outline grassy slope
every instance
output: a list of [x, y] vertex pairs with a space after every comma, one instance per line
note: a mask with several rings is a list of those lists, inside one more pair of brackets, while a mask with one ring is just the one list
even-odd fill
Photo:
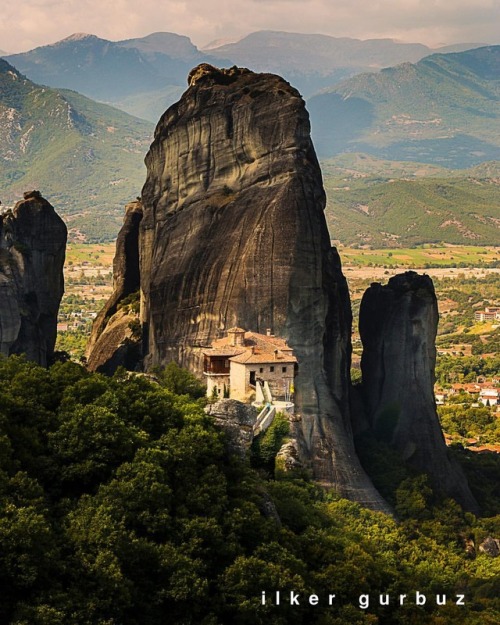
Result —
[[13, 71], [6, 63], [0, 67], [0, 113], [3, 121], [0, 132], [3, 145], [0, 178], [3, 204], [9, 205], [19, 198], [23, 191], [34, 188], [40, 189], [44, 195], [68, 221], [70, 228], [84, 230], [89, 240], [114, 237], [122, 221], [123, 205], [139, 194], [145, 178], [144, 156], [152, 136], [152, 125], [108, 106], [96, 103], [74, 92], [39, 87]]
[[373, 247], [408, 246], [430, 243], [444, 242], [453, 244], [496, 245], [500, 244], [500, 163], [487, 163], [467, 171], [451, 171], [433, 166], [407, 163], [392, 163], [358, 155], [345, 156], [337, 160], [332, 159], [323, 163], [324, 181], [328, 199], [326, 217], [332, 238], [346, 245], [367, 244]]

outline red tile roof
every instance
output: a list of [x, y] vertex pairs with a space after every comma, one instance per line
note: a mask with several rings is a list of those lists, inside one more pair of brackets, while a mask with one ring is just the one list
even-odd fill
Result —
[[[211, 349], [207, 349], [202, 352], [208, 356], [225, 355], [230, 356], [230, 361], [245, 364], [260, 363], [277, 364], [296, 363], [297, 359], [293, 354], [292, 348], [288, 346], [286, 339], [279, 337], [254, 332], [246, 331], [244, 335], [244, 341], [243, 345], [233, 346], [231, 343], [232, 337], [226, 336], [220, 339], [213, 341]], [[236, 329], [232, 329], [227, 332], [232, 332]]]

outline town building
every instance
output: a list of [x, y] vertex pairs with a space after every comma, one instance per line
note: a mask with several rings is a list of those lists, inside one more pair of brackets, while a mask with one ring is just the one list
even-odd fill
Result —
[[479, 401], [485, 406], [495, 406], [499, 405], [500, 399], [500, 391], [495, 388], [482, 388], [479, 394]]
[[267, 389], [268, 400], [274, 400], [289, 401], [294, 391], [294, 380], [298, 365], [297, 360], [285, 339], [272, 335], [269, 329], [265, 335], [235, 327], [227, 330], [227, 336], [213, 342], [211, 348], [203, 350], [204, 360], [204, 373], [207, 383], [207, 396], [216, 395], [246, 402], [255, 400], [255, 396], [260, 394], [263, 389]]
[[500, 307], [485, 307], [485, 309], [480, 311], [475, 311], [474, 316], [475, 320], [480, 322], [489, 321], [500, 320]]
[[445, 404], [448, 396], [446, 393], [442, 392], [437, 392], [436, 391], [435, 396], [436, 405], [440, 406]]

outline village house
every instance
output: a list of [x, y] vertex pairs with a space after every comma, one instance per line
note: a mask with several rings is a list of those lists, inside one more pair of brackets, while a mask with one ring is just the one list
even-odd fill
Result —
[[474, 394], [478, 394], [481, 390], [482, 386], [484, 386], [484, 383], [474, 383], [456, 383], [452, 384], [449, 393], [450, 395], [454, 395], [460, 393]]
[[442, 355], [465, 356], [472, 356], [472, 344], [463, 344], [461, 345], [455, 345], [449, 348], [438, 347], [437, 350], [438, 355]]
[[446, 401], [448, 396], [447, 393], [443, 392], [444, 391], [440, 391], [435, 393], [435, 397], [436, 405], [441, 406], [439, 405], [444, 405]]
[[482, 388], [479, 395], [479, 401], [485, 406], [495, 406], [499, 405], [500, 393], [498, 389], [492, 388]]
[[298, 367], [297, 360], [285, 339], [272, 335], [269, 329], [265, 335], [235, 327], [227, 330], [227, 336], [213, 342], [211, 348], [203, 350], [204, 360], [204, 373], [207, 383], [207, 396], [216, 394], [221, 397], [226, 397], [246, 402], [254, 400], [257, 391], [264, 387], [269, 389], [273, 399], [288, 401], [293, 392], [294, 378]]
[[487, 391], [488, 393], [492, 392], [493, 393], [498, 392], [498, 389], [494, 388], [494, 385], [499, 383], [497, 379], [493, 378], [491, 381], [485, 380], [481, 381], [466, 383], [455, 383], [451, 385], [451, 389], [449, 390], [449, 394], [452, 395], [463, 392], [469, 394], [480, 394]]
[[474, 316], [475, 320], [482, 322], [487, 321], [500, 320], [500, 307], [485, 307], [485, 309], [480, 311], [475, 311]]

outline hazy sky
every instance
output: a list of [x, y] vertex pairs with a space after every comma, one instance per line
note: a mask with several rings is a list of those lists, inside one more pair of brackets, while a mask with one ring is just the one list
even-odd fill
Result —
[[59, 40], [75, 32], [87, 32], [112, 40], [142, 36], [157, 31], [168, 31], [189, 36], [200, 47], [217, 38], [238, 38], [253, 31], [266, 29], [325, 34], [365, 39], [388, 37], [405, 41], [421, 42], [434, 47], [451, 43], [466, 42], [500, 43], [500, 0], [252, 0], [251, 0], [4, 0], [0, 19], [0, 49], [10, 52], [22, 51]]

